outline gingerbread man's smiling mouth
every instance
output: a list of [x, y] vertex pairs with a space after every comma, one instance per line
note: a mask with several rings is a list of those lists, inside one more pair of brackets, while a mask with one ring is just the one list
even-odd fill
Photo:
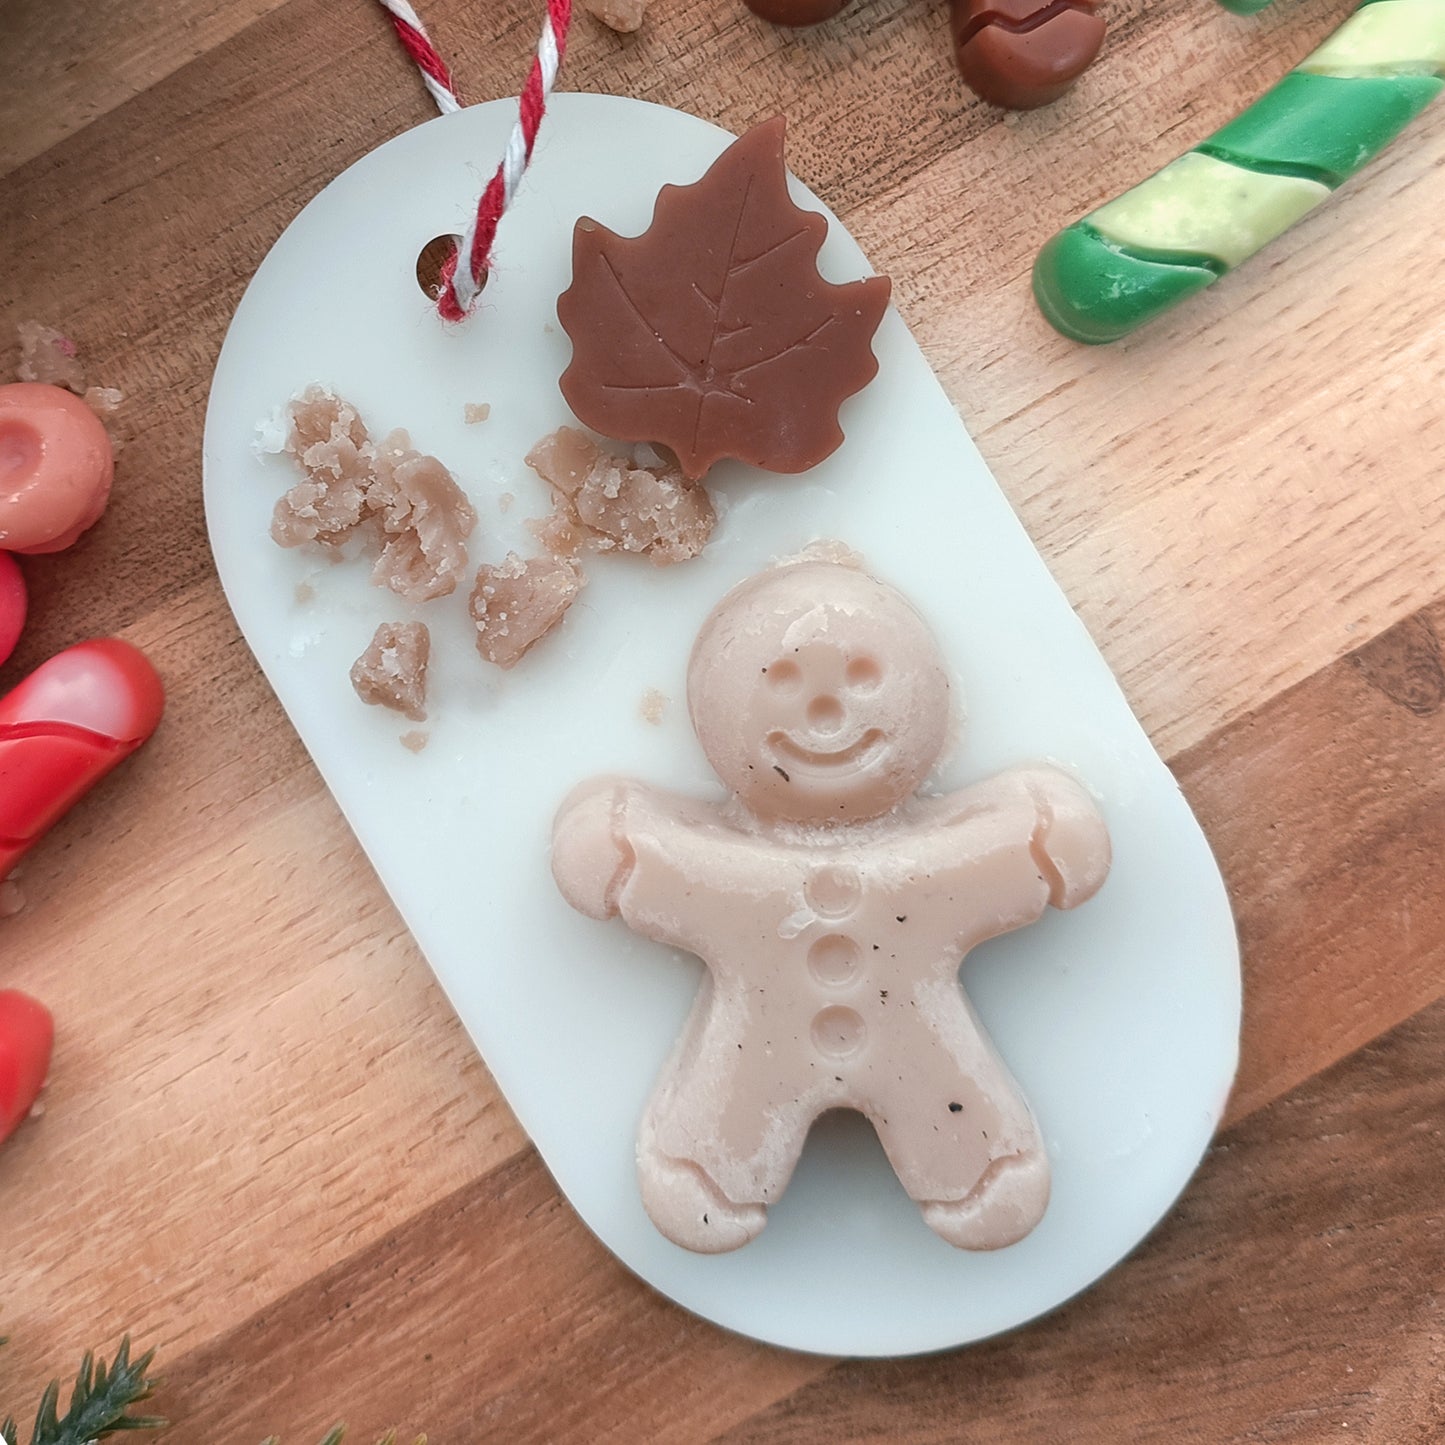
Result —
[[825, 751], [806, 748], [782, 731], [772, 732], [768, 738], [768, 743], [775, 753], [782, 756], [795, 766], [817, 769], [830, 769], [864, 765], [871, 760], [883, 743], [884, 735], [880, 728], [865, 729], [852, 743], [841, 748]]

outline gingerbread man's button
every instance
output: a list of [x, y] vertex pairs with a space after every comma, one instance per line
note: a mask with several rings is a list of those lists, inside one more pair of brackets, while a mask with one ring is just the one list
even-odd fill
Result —
[[836, 1061], [846, 1060], [862, 1050], [867, 1040], [867, 1029], [864, 1019], [856, 1010], [843, 1006], [833, 1006], [821, 1010], [812, 1021], [811, 1036], [814, 1047], [827, 1058]]
[[862, 883], [857, 869], [847, 864], [834, 864], [816, 870], [807, 880], [804, 890], [805, 898], [810, 908], [820, 917], [835, 920], [848, 918], [857, 908], [862, 896]]
[[807, 963], [809, 973], [817, 983], [828, 988], [842, 988], [852, 983], [859, 975], [861, 964], [861, 951], [855, 939], [843, 934], [828, 934], [816, 939], [808, 950]]

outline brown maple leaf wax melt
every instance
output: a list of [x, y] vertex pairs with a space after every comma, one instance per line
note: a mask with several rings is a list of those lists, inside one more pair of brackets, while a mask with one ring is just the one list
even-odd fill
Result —
[[774, 472], [797, 473], [816, 465], [842, 444], [838, 407], [877, 375], [871, 343], [889, 300], [890, 282], [882, 276], [835, 286], [822, 278], [815, 262], [828, 228], [824, 216], [798, 208], [789, 195], [783, 156], [784, 119], [765, 121], [730, 146], [697, 183], [662, 187], [649, 229], [637, 237], [622, 237], [589, 217], [579, 220], [574, 233], [572, 285], [558, 298], [558, 318], [573, 343], [573, 359], [561, 379], [561, 390], [577, 418], [599, 433], [619, 440], [651, 443], [671, 449], [688, 479], [698, 480], [717, 461], [730, 457]]

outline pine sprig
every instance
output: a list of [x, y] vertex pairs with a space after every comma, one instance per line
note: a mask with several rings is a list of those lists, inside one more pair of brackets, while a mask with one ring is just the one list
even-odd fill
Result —
[[52, 1380], [41, 1401], [30, 1445], [88, 1445], [116, 1432], [163, 1429], [168, 1422], [159, 1417], [128, 1414], [131, 1406], [149, 1398], [156, 1384], [146, 1373], [154, 1357], [153, 1349], [132, 1362], [130, 1358], [130, 1337], [123, 1337], [111, 1367], [88, 1351], [80, 1364], [65, 1417], [57, 1416], [61, 1383]]
[[[125, 1335], [109, 1368], [89, 1351], [82, 1360], [65, 1417], [58, 1417], [60, 1381], [52, 1381], [42, 1398], [30, 1445], [91, 1445], [117, 1432], [165, 1429], [169, 1422], [159, 1417], [131, 1415], [128, 1409], [150, 1397], [160, 1381], [148, 1378], [146, 1373], [154, 1357], [154, 1349], [132, 1362], [130, 1358], [130, 1336]], [[12, 1416], [0, 1423], [0, 1445], [19, 1445], [18, 1429]], [[347, 1427], [339, 1423], [329, 1431], [320, 1445], [342, 1445]], [[397, 1445], [396, 1431], [389, 1431], [377, 1445]], [[261, 1445], [281, 1445], [277, 1437], [270, 1437]], [[426, 1435], [417, 1436], [414, 1445], [427, 1445]], [[0, 1347], [8, 1341], [0, 1336]]]
[[[0, 1425], [0, 1445], [13, 1445], [18, 1439], [18, 1430], [13, 1419], [7, 1416]], [[0, 1346], [4, 1346], [8, 1341], [8, 1337], [0, 1335]]]

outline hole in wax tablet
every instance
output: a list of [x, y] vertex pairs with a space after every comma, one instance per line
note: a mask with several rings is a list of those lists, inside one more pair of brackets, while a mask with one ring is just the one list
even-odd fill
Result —
[[[418, 286], [429, 299], [435, 301], [441, 292], [443, 268], [460, 244], [463, 237], [454, 233], [438, 235], [423, 246], [416, 260], [415, 274]], [[484, 288], [487, 279], [484, 274], [481, 282]]]

